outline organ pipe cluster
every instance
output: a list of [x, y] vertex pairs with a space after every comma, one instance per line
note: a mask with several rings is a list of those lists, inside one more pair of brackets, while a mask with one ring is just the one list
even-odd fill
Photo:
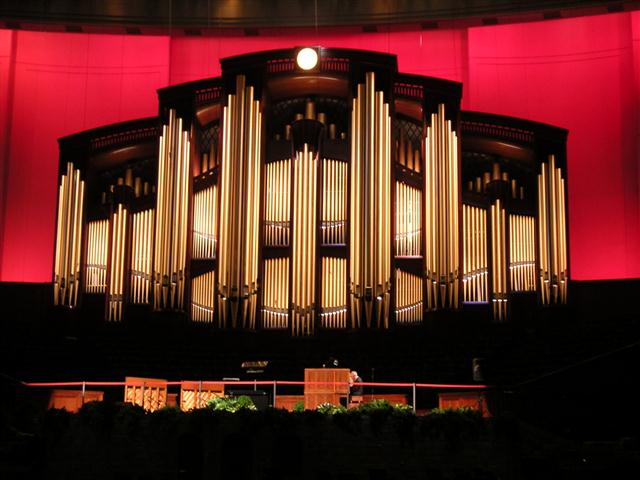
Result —
[[322, 243], [326, 245], [346, 244], [346, 228], [347, 198], [346, 194], [347, 188], [347, 163], [335, 160], [325, 159], [322, 165], [323, 170], [322, 174], [323, 182], [322, 209], [322, 223], [321, 227], [322, 235]]
[[291, 176], [291, 159], [285, 159], [273, 162], [266, 165], [266, 198], [264, 227], [265, 229], [265, 245], [270, 246], [288, 246], [290, 234], [290, 206]]
[[216, 247], [217, 191], [217, 187], [214, 185], [194, 194], [193, 207], [193, 237], [192, 258], [197, 259], [214, 259]]
[[389, 316], [391, 252], [390, 238], [391, 222], [390, 202], [391, 194], [391, 154], [389, 105], [385, 103], [383, 92], [375, 90], [375, 73], [367, 72], [365, 84], [359, 84], [357, 98], [353, 99], [352, 113], [351, 184], [350, 206], [351, 210], [350, 247], [350, 291], [353, 326], [358, 327], [365, 323], [369, 328], [376, 318], [378, 327], [387, 328]]
[[264, 272], [262, 310], [262, 327], [268, 329], [286, 329], [288, 325], [289, 289], [289, 257], [281, 258], [265, 259]]
[[304, 144], [303, 151], [297, 152], [294, 161], [293, 227], [292, 252], [292, 317], [291, 328], [294, 335], [312, 334], [314, 329], [316, 264], [316, 210], [318, 166], [319, 161], [317, 153], [309, 150], [308, 145]]
[[124, 302], [125, 263], [126, 253], [127, 227], [128, 211], [122, 203], [118, 203], [116, 208], [112, 215], [111, 222], [111, 239], [109, 261], [109, 279], [107, 295], [107, 312], [106, 316], [109, 321], [121, 321]]
[[158, 172], [155, 234], [154, 279], [154, 310], [175, 309], [184, 309], [184, 294], [186, 283], [187, 238], [189, 221], [188, 214], [190, 191], [190, 147], [189, 132], [183, 130], [183, 120], [177, 117], [175, 109], [170, 109], [169, 114], [169, 124], [163, 126], [162, 134], [160, 138]]
[[138, 304], [146, 304], [150, 303], [150, 299], [153, 261], [152, 263], [152, 253], [154, 228], [154, 209], [146, 209], [132, 215], [132, 228], [131, 267], [131, 274], [130, 297], [132, 302]]
[[396, 228], [395, 232], [396, 256], [412, 256], [416, 257], [421, 255], [421, 218], [422, 192], [417, 189], [396, 181], [396, 214], [395, 218]]
[[104, 293], [106, 288], [107, 270], [108, 237], [109, 225], [108, 220], [100, 220], [98, 221], [89, 222], [87, 229], [87, 256], [85, 278], [85, 291], [88, 293]]
[[550, 155], [546, 162], [542, 163], [538, 177], [538, 222], [540, 267], [539, 278], [542, 303], [549, 304], [566, 303], [567, 293], [568, 266], [567, 251], [567, 235], [565, 195], [565, 181], [560, 168], [556, 166], [555, 155]]
[[321, 297], [322, 313], [320, 314], [321, 320], [321, 327], [326, 328], [343, 329], [347, 327], [347, 300], [345, 284], [346, 278], [346, 259], [342, 258], [328, 257], [322, 258], [322, 288]]
[[81, 252], [82, 243], [84, 191], [85, 184], [80, 175], [80, 170], [75, 168], [72, 163], [68, 161], [66, 173], [62, 175], [59, 187], [56, 244], [54, 267], [54, 305], [61, 305], [72, 307], [77, 306], [78, 293], [80, 286]]
[[437, 113], [432, 113], [425, 140], [425, 154], [426, 162], [424, 179], [426, 196], [425, 221], [426, 230], [425, 241], [426, 274], [427, 280], [427, 308], [432, 309], [448, 307], [457, 308], [459, 304], [459, 221], [458, 217], [459, 199], [458, 150], [457, 134], [452, 130], [451, 121], [445, 119], [445, 104], [439, 104]]
[[509, 215], [509, 233], [510, 285], [511, 291], [534, 291], [536, 287], [535, 262], [535, 221], [534, 217], [521, 215]]
[[223, 110], [223, 121], [222, 174], [220, 210], [219, 277], [219, 324], [224, 327], [229, 319], [232, 327], [240, 325], [245, 328], [255, 328], [258, 267], [260, 175], [262, 117], [259, 100], [255, 100], [253, 87], [247, 87], [244, 75], [237, 75], [236, 80], [236, 94], [228, 94], [227, 103]]
[[420, 150], [414, 149], [411, 141], [407, 139], [405, 133], [401, 130], [397, 144], [396, 159], [399, 164], [419, 174], [421, 170], [421, 165]]
[[192, 297], [191, 308], [191, 313], [193, 321], [201, 322], [212, 323], [214, 319], [215, 297], [215, 271], [211, 271], [193, 278], [191, 288]]
[[397, 324], [416, 324], [422, 322], [423, 312], [423, 285], [421, 276], [411, 274], [396, 268], [395, 288], [396, 320]]
[[491, 206], [491, 231], [492, 253], [492, 303], [494, 319], [500, 321], [505, 320], [507, 315], [507, 279], [506, 256], [506, 230], [505, 211], [503, 203], [499, 198]]
[[465, 205], [463, 205], [463, 278], [464, 302], [488, 302], [487, 237], [487, 217], [486, 210], [481, 208]]

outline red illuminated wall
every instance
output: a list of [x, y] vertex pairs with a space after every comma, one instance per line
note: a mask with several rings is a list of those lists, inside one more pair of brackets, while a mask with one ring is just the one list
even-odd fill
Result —
[[219, 59], [242, 53], [307, 44], [375, 50], [397, 54], [400, 71], [450, 79], [464, 82], [463, 108], [512, 115], [569, 128], [569, 201], [572, 278], [578, 279], [640, 278], [640, 206], [638, 160], [638, 110], [640, 78], [640, 14], [625, 13], [591, 17], [465, 29], [368, 33], [337, 31], [316, 35], [307, 31], [277, 30], [262, 33], [259, 37], [179, 38], [0, 31], [0, 186], [0, 281], [50, 281], [53, 247], [58, 137], [93, 127], [157, 113], [156, 88], [220, 74]]

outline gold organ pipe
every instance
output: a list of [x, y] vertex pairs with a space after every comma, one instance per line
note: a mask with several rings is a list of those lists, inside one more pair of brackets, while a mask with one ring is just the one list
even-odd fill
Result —
[[87, 293], [104, 293], [106, 288], [107, 255], [108, 237], [108, 220], [92, 221], [88, 224], [87, 259], [87, 263], [85, 275], [85, 288]]
[[538, 230], [540, 270], [539, 274], [541, 299], [543, 304], [560, 303], [566, 303], [567, 282], [568, 278], [566, 224], [565, 182], [560, 168], [556, 166], [555, 155], [549, 155], [548, 161], [541, 164], [541, 170], [538, 176]]
[[487, 270], [485, 246], [486, 244], [486, 214], [485, 210], [480, 208], [464, 205], [463, 208], [463, 233], [464, 231], [463, 244], [464, 264], [463, 271], [464, 301], [473, 302], [487, 302], [486, 283]]
[[72, 163], [68, 161], [66, 174], [62, 174], [59, 190], [55, 256], [54, 265], [54, 304], [76, 307], [80, 282], [81, 253], [84, 207], [84, 183], [81, 179], [79, 170], [74, 168]]
[[320, 314], [321, 320], [321, 324], [323, 328], [346, 328], [347, 300], [345, 294], [344, 281], [346, 270], [346, 259], [329, 257], [322, 257], [322, 282], [321, 295], [322, 313]]
[[358, 85], [358, 95], [353, 101], [352, 122], [351, 228], [350, 233], [351, 252], [350, 281], [351, 302], [353, 325], [358, 327], [364, 319], [369, 327], [375, 318], [378, 326], [384, 328], [388, 327], [390, 278], [390, 239], [388, 235], [390, 227], [391, 167], [390, 163], [391, 155], [389, 105], [384, 102], [383, 93], [375, 91], [375, 75], [370, 71], [366, 76], [366, 83]]
[[492, 300], [494, 317], [497, 321], [502, 321], [506, 319], [507, 309], [507, 284], [506, 261], [506, 231], [505, 211], [499, 198], [491, 207], [492, 223], [492, 274], [493, 280], [492, 284], [493, 296]]
[[255, 328], [258, 260], [258, 216], [260, 178], [261, 124], [260, 102], [253, 97], [253, 87], [245, 86], [245, 77], [240, 75], [236, 77], [236, 93], [228, 96], [227, 105], [223, 110], [223, 137], [221, 181], [219, 260], [219, 289], [218, 293], [219, 311], [219, 326], [226, 326], [229, 318], [232, 328], [240, 325], [246, 328]]
[[211, 259], [215, 258], [216, 237], [217, 193], [217, 187], [214, 185], [194, 194], [193, 222], [193, 238], [192, 257], [198, 259]]
[[437, 112], [431, 115], [431, 123], [427, 130], [425, 141], [426, 169], [425, 174], [425, 192], [427, 192], [427, 208], [425, 212], [425, 223], [427, 230], [425, 237], [425, 243], [427, 290], [427, 308], [432, 309], [447, 307], [457, 308], [459, 301], [459, 253], [458, 249], [459, 233], [458, 205], [459, 199], [458, 160], [458, 143], [456, 134], [452, 129], [451, 121], [446, 120], [444, 104], [439, 104]]
[[214, 319], [215, 307], [215, 271], [211, 271], [193, 278], [192, 283], [192, 298], [191, 307], [192, 320], [200, 322], [212, 323]]
[[415, 324], [422, 322], [423, 302], [423, 296], [422, 281], [421, 277], [407, 273], [397, 268], [395, 274], [396, 292], [396, 322], [399, 324]]
[[270, 329], [283, 329], [287, 328], [288, 318], [289, 276], [289, 258], [276, 258], [265, 260], [265, 281], [263, 295], [263, 303], [262, 316], [263, 328]]

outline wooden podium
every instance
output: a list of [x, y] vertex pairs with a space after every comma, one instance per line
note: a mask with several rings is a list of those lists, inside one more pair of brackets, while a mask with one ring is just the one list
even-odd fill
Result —
[[344, 399], [343, 403], [346, 407], [349, 390], [349, 369], [342, 369], [322, 368], [320, 369], [305, 369], [305, 378], [304, 399], [305, 409], [315, 409], [319, 404], [326, 403], [337, 405], [341, 404], [340, 400]]

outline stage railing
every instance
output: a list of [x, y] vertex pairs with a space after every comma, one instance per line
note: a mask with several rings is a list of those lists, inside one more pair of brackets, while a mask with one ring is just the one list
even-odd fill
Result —
[[[305, 386], [312, 385], [336, 385], [347, 382], [320, 382], [277, 380], [200, 380], [162, 381], [157, 380], [141, 381], [137, 379], [128, 381], [110, 382], [88, 381], [52, 382], [21, 382], [23, 386], [31, 388], [45, 388], [69, 390], [76, 390], [78, 397], [78, 403], [81, 405], [95, 397], [91, 394], [98, 388], [106, 391], [105, 399], [127, 398], [123, 394], [127, 388], [136, 387], [140, 389], [140, 397], [144, 403], [145, 390], [163, 388], [176, 391], [179, 387], [181, 393], [188, 387], [195, 395], [194, 408], [201, 408], [206, 406], [206, 401], [201, 400], [206, 397], [208, 386], [213, 384], [223, 386], [225, 392], [239, 391], [238, 387], [243, 388], [245, 392], [250, 390], [263, 392], [271, 395], [270, 404], [271, 408], [281, 408], [278, 404], [278, 391], [280, 386], [281, 395], [284, 390], [304, 390]], [[410, 392], [411, 399], [410, 405], [415, 413], [417, 409], [417, 395], [420, 390], [435, 390], [439, 393], [455, 391], [478, 391], [483, 393], [492, 387], [484, 384], [462, 384], [391, 382], [359, 382], [358, 385], [365, 389], [364, 397], [366, 402], [375, 399], [387, 399], [392, 403], [402, 403], [393, 400], [402, 396], [406, 399]], [[154, 410], [167, 406], [173, 406], [180, 407], [181, 403], [179, 399], [174, 405], [170, 403], [154, 405], [142, 404], [146, 410]], [[379, 389], [390, 389], [392, 393], [380, 393]], [[167, 398], [176, 398], [177, 393], [171, 393]], [[301, 392], [299, 396], [304, 397]], [[374, 393], [377, 388], [378, 392]]]

